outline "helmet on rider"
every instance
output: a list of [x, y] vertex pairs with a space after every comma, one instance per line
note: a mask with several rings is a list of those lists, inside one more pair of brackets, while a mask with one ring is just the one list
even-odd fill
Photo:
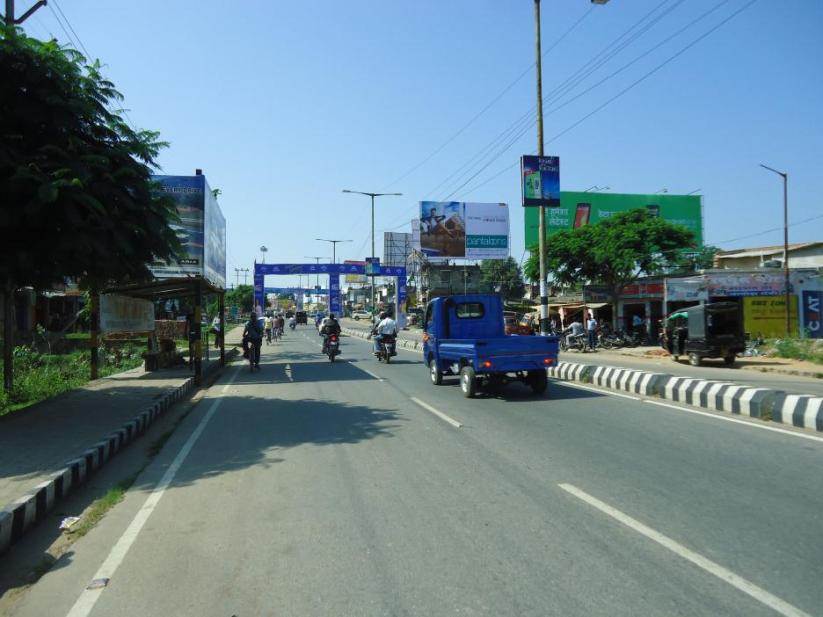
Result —
[[335, 319], [335, 315], [332, 313], [330, 313], [328, 317], [330, 318], [328, 319]]
[[382, 320], [386, 318], [387, 317], [387, 313], [385, 311], [381, 311], [379, 314], [379, 319]]

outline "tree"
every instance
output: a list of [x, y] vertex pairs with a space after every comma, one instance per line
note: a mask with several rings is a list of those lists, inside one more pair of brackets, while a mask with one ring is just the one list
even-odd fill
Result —
[[709, 269], [713, 267], [715, 255], [719, 252], [720, 248], [708, 245], [693, 250], [681, 251], [676, 251], [670, 255], [666, 269], [667, 274], [674, 275], [679, 275], [690, 274], [700, 270]]
[[250, 285], [237, 285], [234, 289], [227, 291], [225, 295], [225, 302], [226, 306], [239, 306], [241, 313], [247, 314], [251, 312], [253, 308], [253, 287]]
[[[695, 239], [693, 233], [685, 227], [672, 224], [651, 214], [644, 208], [616, 214], [599, 223], [565, 231], [552, 235], [547, 247], [547, 269], [559, 284], [574, 285], [593, 283], [604, 285], [612, 305], [615, 320], [617, 315], [617, 300], [623, 289], [643, 275], [654, 275], [664, 271], [677, 251], [694, 247]], [[526, 265], [527, 276], [539, 281], [539, 262], [536, 248], [530, 248], [531, 253]]]
[[[43, 288], [71, 277], [76, 279], [95, 296], [97, 291], [109, 283], [150, 279], [149, 263], [176, 257], [180, 244], [169, 224], [177, 219], [173, 201], [154, 192], [150, 176], [160, 149], [166, 145], [156, 132], [132, 130], [111, 107], [122, 99], [112, 83], [102, 76], [99, 62], [88, 66], [81, 54], [54, 41], [43, 42], [28, 37], [19, 29], [4, 26], [0, 31], [0, 225], [0, 282], [8, 308], [14, 289], [24, 286]], [[11, 390], [11, 318], [6, 307], [4, 386]]]
[[513, 300], [522, 300], [525, 289], [522, 273], [519, 265], [511, 256], [503, 260], [483, 260], [480, 265], [481, 275], [481, 281], [493, 289], [499, 290], [504, 299]]

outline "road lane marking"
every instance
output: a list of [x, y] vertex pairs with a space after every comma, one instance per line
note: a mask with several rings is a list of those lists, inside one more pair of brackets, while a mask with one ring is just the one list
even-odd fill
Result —
[[292, 374], [292, 370], [291, 365], [287, 363], [285, 366], [284, 371], [287, 377], [290, 382], [294, 382], [294, 380]]
[[641, 397], [633, 396], [626, 394], [618, 393], [607, 390], [597, 388], [583, 385], [579, 384], [575, 384], [563, 381], [560, 384], [572, 387], [605, 394], [637, 401], [641, 401]]
[[561, 483], [559, 487], [572, 495], [585, 502], [621, 523], [725, 582], [779, 613], [788, 617], [811, 617], [810, 615], [761, 588], [724, 567], [693, 551], [622, 512], [592, 496], [573, 485]]
[[[116, 571], [120, 565], [145, 524], [208, 423], [217, 410], [224, 398], [220, 396], [214, 400], [208, 410], [192, 433], [181, 448], [171, 464], [106, 558], [92, 579], [112, 579]], [[88, 617], [105, 588], [84, 589], [66, 617]], [[223, 388], [230, 386], [240, 372], [238, 367]]]
[[703, 411], [657, 401], [644, 399], [643, 402], [707, 417], [719, 420], [725, 421], [774, 432], [819, 442], [823, 442], [823, 437], [817, 436], [766, 425], [758, 422], [748, 421], [736, 418]]
[[457, 428], [461, 428], [462, 424], [456, 420], [445, 414], [436, 409], [423, 401], [414, 397], [409, 398], [418, 405], [455, 427]]
[[[358, 368], [379, 381], [384, 381], [384, 378], [381, 377], [367, 369], [360, 367], [355, 367]], [[352, 366], [354, 366], [353, 363]]]

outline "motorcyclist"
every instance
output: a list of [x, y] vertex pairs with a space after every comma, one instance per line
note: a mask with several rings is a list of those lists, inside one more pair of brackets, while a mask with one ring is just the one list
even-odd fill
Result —
[[327, 317], [322, 320], [319, 330], [320, 335], [323, 336], [323, 346], [322, 351], [326, 354], [329, 338], [332, 335], [339, 335], [341, 331], [341, 327], [334, 314], [330, 313]]
[[572, 347], [576, 338], [584, 334], [584, 329], [583, 325], [579, 319], [575, 318], [566, 331], [568, 333], [566, 341], [568, 346]]
[[256, 313], [252, 312], [244, 328], [243, 335], [243, 344], [244, 350], [253, 355], [253, 367], [259, 369], [260, 353], [263, 336], [263, 331], [260, 326]]
[[378, 355], [380, 347], [380, 343], [385, 336], [396, 336], [397, 332], [397, 326], [395, 321], [385, 312], [381, 312], [379, 315], [379, 320], [373, 329], [372, 332], [374, 344], [374, 354]]
[[296, 318], [293, 316], [289, 318], [289, 324], [290, 329], [294, 330], [296, 327], [297, 321], [296, 323]]

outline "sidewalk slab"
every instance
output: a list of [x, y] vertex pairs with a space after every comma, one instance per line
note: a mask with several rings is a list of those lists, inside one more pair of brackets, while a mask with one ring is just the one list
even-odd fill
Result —
[[[194, 387], [193, 372], [188, 366], [148, 373], [141, 367], [94, 381], [73, 390], [0, 418], [0, 545], [0, 554], [33, 524], [40, 520], [53, 505], [75, 488], [123, 447], [145, 431], [154, 419], [188, 394]], [[210, 360], [203, 362], [204, 376], [219, 368], [219, 354], [210, 352]], [[227, 345], [237, 337], [235, 331], [227, 334]], [[227, 361], [234, 353], [227, 349]]]

